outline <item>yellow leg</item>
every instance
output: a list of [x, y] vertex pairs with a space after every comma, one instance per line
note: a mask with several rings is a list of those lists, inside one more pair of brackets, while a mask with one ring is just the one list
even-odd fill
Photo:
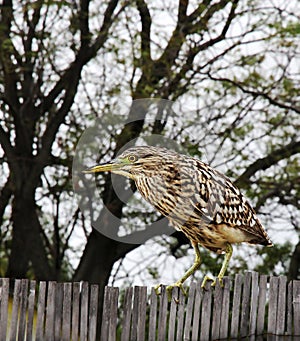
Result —
[[[222, 280], [224, 276], [228, 266], [230, 260], [233, 252], [233, 249], [230, 243], [227, 243], [226, 249], [225, 252], [225, 257], [221, 268], [219, 273], [217, 277], [221, 286], [223, 286], [223, 284]], [[207, 275], [206, 275], [203, 280], [202, 285], [201, 283], [201, 288], [205, 288], [206, 282], [209, 280], [213, 281], [211, 285], [214, 286], [216, 285], [216, 281], [217, 280], [213, 279]]]
[[[186, 296], [186, 292], [183, 287], [183, 284], [186, 280], [188, 278], [193, 274], [194, 274], [197, 269], [199, 269], [201, 262], [199, 249], [197, 243], [192, 242], [192, 245], [195, 251], [195, 259], [193, 264], [186, 272], [181, 279], [180, 279], [174, 283], [168, 286], [167, 287], [166, 289], [168, 293], [169, 298], [170, 298], [172, 293], [172, 289], [175, 287], [179, 287], [183, 292]], [[159, 293], [158, 289], [159, 289], [161, 285], [160, 284], [155, 287], [155, 290], [158, 295]]]

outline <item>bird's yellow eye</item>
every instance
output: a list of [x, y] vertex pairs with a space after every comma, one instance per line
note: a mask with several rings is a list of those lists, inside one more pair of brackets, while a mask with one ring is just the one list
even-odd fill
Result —
[[133, 154], [132, 154], [128, 156], [128, 161], [132, 163], [136, 162], [137, 160], [137, 156]]

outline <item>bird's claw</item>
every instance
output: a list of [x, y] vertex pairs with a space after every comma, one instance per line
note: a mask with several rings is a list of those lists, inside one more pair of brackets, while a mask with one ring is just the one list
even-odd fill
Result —
[[[168, 296], [168, 300], [171, 301], [172, 297], [172, 291], [174, 287], [178, 287], [183, 293], [186, 297], [187, 295], [187, 293], [185, 289], [184, 288], [182, 283], [178, 281], [179, 282], [172, 283], [174, 284], [169, 285], [166, 287], [166, 291]], [[162, 293], [158, 290], [161, 288], [162, 284], [159, 284], [154, 287], [154, 289], [156, 294], [159, 295]]]
[[[201, 287], [203, 289], [205, 289], [206, 283], [208, 281], [212, 281], [211, 285], [212, 287], [216, 286], [217, 280], [207, 275], [206, 274], [202, 282]], [[218, 276], [217, 278], [220, 286], [222, 287], [224, 286], [222, 277], [220, 277]]]

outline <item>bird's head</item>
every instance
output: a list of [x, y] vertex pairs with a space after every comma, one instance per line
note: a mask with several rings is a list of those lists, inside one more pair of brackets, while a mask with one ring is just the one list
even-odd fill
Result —
[[157, 175], [162, 169], [170, 159], [168, 155], [173, 157], [178, 154], [164, 148], [148, 146], [139, 146], [135, 147], [132, 147], [126, 150], [116, 158], [107, 163], [97, 165], [89, 168], [82, 172], [86, 173], [110, 172], [121, 175], [134, 180], [139, 176], [148, 176]]

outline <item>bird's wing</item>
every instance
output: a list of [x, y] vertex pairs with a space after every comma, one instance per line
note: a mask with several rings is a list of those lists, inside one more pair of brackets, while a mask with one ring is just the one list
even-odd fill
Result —
[[207, 166], [205, 178], [200, 176], [196, 180], [200, 183], [195, 187], [198, 187], [198, 191], [191, 199], [194, 209], [204, 220], [214, 224], [220, 225], [225, 224], [228, 226], [237, 228], [257, 238], [258, 241], [266, 244], [271, 243], [267, 235], [253, 209], [242, 193], [227, 177], [215, 170]]

